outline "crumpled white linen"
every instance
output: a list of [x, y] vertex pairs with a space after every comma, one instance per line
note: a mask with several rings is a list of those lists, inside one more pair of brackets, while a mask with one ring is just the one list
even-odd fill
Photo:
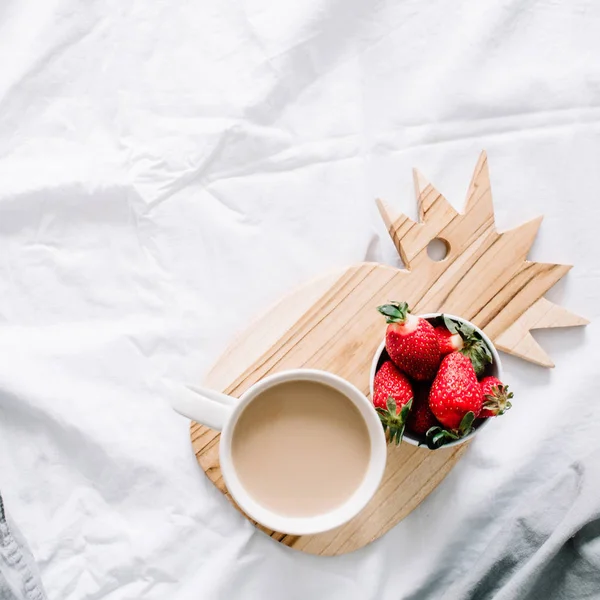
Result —
[[[246, 599], [415, 599], [456, 584], [498, 532], [494, 514], [507, 512], [563, 468], [599, 446], [600, 411], [596, 400], [600, 277], [598, 243], [600, 172], [600, 5], [589, 0], [489, 1], [310, 0], [305, 2], [119, 0], [5, 0], [0, 8], [0, 487], [5, 502], [36, 556], [48, 597], [65, 600]], [[516, 396], [513, 409], [478, 438], [458, 466], [424, 503], [384, 538], [354, 554], [330, 560], [294, 553], [257, 533], [207, 482], [192, 455], [187, 421], [172, 411], [160, 380], [198, 382], [233, 334], [287, 290], [331, 269], [366, 259], [398, 265], [398, 258], [373, 203], [378, 196], [415, 216], [410, 167], [417, 166], [460, 208], [480, 150], [488, 150], [498, 227], [505, 230], [542, 213], [546, 216], [531, 255], [536, 260], [572, 263], [576, 268], [547, 296], [594, 321], [587, 329], [535, 333], [558, 365], [552, 372], [506, 357], [505, 371]]]

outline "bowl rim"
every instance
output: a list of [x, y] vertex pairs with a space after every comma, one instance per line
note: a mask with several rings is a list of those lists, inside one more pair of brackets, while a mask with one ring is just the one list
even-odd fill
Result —
[[[503, 382], [503, 369], [501, 360], [498, 351], [490, 339], [483, 330], [467, 319], [445, 312], [434, 312], [415, 315], [428, 320], [445, 316], [450, 318], [469, 325], [474, 328], [476, 332], [480, 334], [483, 340], [489, 347], [493, 357], [493, 367], [495, 371], [494, 375]], [[383, 340], [376, 350], [371, 364], [370, 377], [370, 398], [373, 399], [374, 389], [374, 378], [381, 355], [385, 349], [385, 334]], [[488, 426], [490, 419], [487, 419], [466, 436], [458, 440], [445, 444], [442, 448], [451, 448], [463, 444], [468, 441], [472, 440], [479, 431]], [[402, 441], [415, 446], [430, 450], [429, 448], [417, 439], [411, 436], [409, 432], [405, 431], [403, 437]]]

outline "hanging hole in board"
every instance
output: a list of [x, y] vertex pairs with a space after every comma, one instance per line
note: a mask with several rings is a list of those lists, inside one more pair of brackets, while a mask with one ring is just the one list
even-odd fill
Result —
[[446, 258], [450, 250], [450, 247], [447, 241], [441, 238], [435, 238], [428, 244], [427, 249], [427, 253], [430, 259], [436, 262], [440, 262]]

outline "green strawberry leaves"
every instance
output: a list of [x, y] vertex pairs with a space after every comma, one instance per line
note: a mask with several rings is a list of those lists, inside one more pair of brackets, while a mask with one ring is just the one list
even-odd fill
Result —
[[431, 427], [426, 433], [426, 442], [429, 449], [434, 450], [453, 441], [459, 440], [469, 434], [473, 429], [473, 424], [475, 417], [475, 415], [471, 410], [464, 415], [459, 426], [458, 430], [450, 430], [437, 426]]
[[478, 341], [479, 342], [474, 343], [468, 347], [466, 345], [461, 351], [462, 353], [469, 357], [473, 365], [473, 367], [478, 378], [483, 375], [487, 364], [491, 364], [493, 361], [492, 355], [486, 343], [482, 340]]
[[398, 446], [402, 440], [404, 432], [406, 420], [411, 409], [413, 401], [412, 397], [402, 408], [397, 414], [397, 403], [393, 397], [389, 396], [386, 403], [386, 408], [377, 407], [376, 410], [378, 414], [384, 430], [388, 438], [389, 443], [394, 443]]
[[460, 325], [463, 325], [461, 323], [452, 319], [446, 315], [442, 313], [442, 317], [445, 327], [453, 334], [459, 333], [459, 329]]
[[411, 312], [406, 302], [390, 302], [390, 304], [382, 305], [377, 307], [377, 310], [386, 317], [386, 323], [404, 323], [408, 314]]
[[459, 439], [459, 437], [450, 430], [446, 430], [438, 426], [436, 426], [429, 429], [426, 434], [426, 439], [427, 445], [430, 450], [435, 450], [452, 441]]
[[464, 416], [460, 423], [459, 428], [460, 437], [463, 437], [467, 435], [472, 431], [473, 427], [472, 427], [475, 417], [474, 411], [468, 411]]
[[446, 328], [453, 334], [459, 333], [463, 341], [463, 348], [459, 351], [470, 359], [476, 374], [478, 378], [483, 375], [487, 364], [493, 364], [493, 357], [490, 349], [479, 333], [471, 326], [466, 323], [457, 321], [451, 318], [446, 315], [442, 315], [442, 319]]

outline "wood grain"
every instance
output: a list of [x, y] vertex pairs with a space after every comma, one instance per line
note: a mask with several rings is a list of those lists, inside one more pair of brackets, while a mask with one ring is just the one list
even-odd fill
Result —
[[[444, 311], [465, 317], [484, 329], [499, 349], [544, 366], [553, 366], [552, 361], [530, 335], [530, 329], [582, 325], [588, 322], [542, 297], [571, 267], [527, 261], [527, 255], [541, 223], [541, 217], [503, 234], [496, 231], [486, 155], [482, 152], [470, 184], [464, 213], [458, 213], [417, 170], [414, 175], [420, 222], [393, 211], [382, 201], [376, 202], [389, 232], [407, 268], [400, 270], [377, 264], [361, 263], [316, 279], [283, 299], [239, 336], [219, 359], [203, 383], [237, 397], [265, 375], [290, 368], [311, 367], [335, 372], [368, 393], [370, 361], [385, 332], [385, 324], [374, 307], [389, 300], [406, 300], [417, 313]], [[355, 519], [339, 529], [315, 536], [290, 536], [262, 529], [274, 539], [299, 550], [323, 556], [351, 552], [380, 537], [414, 509], [441, 482], [468, 446], [430, 451], [405, 444], [389, 450], [385, 479], [369, 505]], [[219, 434], [193, 422], [191, 429], [192, 443], [199, 463], [210, 479], [228, 498], [219, 467], [218, 448]], [[445, 241], [448, 251], [446, 258], [437, 262], [429, 258], [427, 246], [435, 237]]]

